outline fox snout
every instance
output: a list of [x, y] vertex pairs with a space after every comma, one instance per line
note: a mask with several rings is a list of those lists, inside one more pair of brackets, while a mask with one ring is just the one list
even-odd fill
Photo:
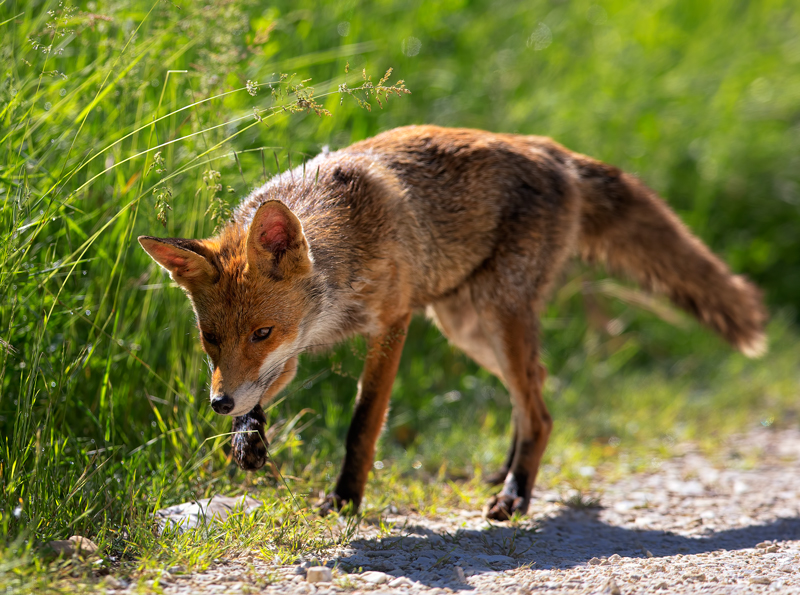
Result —
[[270, 384], [245, 379], [237, 382], [223, 381], [223, 376], [219, 367], [213, 372], [210, 395], [210, 403], [213, 410], [218, 414], [236, 417], [250, 412], [261, 400]]
[[235, 401], [228, 395], [224, 393], [212, 394], [211, 401], [211, 406], [214, 411], [219, 414], [226, 415], [230, 414], [233, 410], [235, 406]]
[[259, 403], [266, 392], [268, 387], [264, 387], [252, 382], [246, 382], [243, 386], [231, 393], [224, 391], [212, 389], [210, 397], [211, 406], [215, 413], [235, 417], [243, 415], [250, 412]]

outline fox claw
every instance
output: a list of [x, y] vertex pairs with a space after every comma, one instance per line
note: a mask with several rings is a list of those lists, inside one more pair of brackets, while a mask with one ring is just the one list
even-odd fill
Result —
[[524, 514], [527, 512], [529, 501], [521, 497], [502, 493], [494, 497], [489, 500], [484, 508], [483, 513], [484, 518], [501, 521], [507, 521], [516, 513]]

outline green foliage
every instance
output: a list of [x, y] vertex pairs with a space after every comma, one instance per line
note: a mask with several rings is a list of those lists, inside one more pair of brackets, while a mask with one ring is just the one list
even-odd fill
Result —
[[[543, 321], [548, 393], [557, 425], [541, 481], [582, 484], [574, 469], [613, 458], [617, 444], [656, 444], [736, 429], [752, 419], [786, 421], [796, 394], [794, 306], [800, 299], [800, 123], [800, 17], [789, 0], [754, 3], [626, 2], [375, 2], [166, 2], [131, 0], [80, 3], [0, 2], [0, 468], [0, 586], [26, 568], [40, 568], [40, 544], [77, 533], [93, 536], [131, 571], [169, 562], [170, 536], [154, 541], [149, 529], [153, 510], [186, 498], [250, 489], [273, 502], [283, 496], [282, 519], [334, 480], [364, 349], [359, 339], [324, 357], [304, 358], [298, 379], [268, 413], [275, 473], [244, 474], [228, 457], [229, 420], [214, 415], [207, 403], [208, 375], [188, 301], [136, 245], [137, 234], [208, 237], [226, 221], [237, 201], [258, 184], [329, 145], [334, 149], [397, 125], [431, 123], [553, 136], [568, 146], [636, 172], [670, 201], [686, 221], [736, 268], [758, 280], [779, 316], [771, 328], [775, 354], [764, 363], [749, 363], [670, 310], [576, 265]], [[425, 510], [486, 494], [476, 487], [431, 488], [426, 479], [458, 479], [497, 467], [505, 450], [510, 410], [503, 385], [452, 349], [432, 326], [417, 318], [411, 328], [368, 504], [376, 510], [392, 502]], [[269, 525], [264, 540], [283, 530], [288, 543], [319, 543], [293, 525]], [[200, 567], [223, 550], [212, 549], [188, 563]], [[298, 501], [287, 500], [277, 470], [283, 472]], [[391, 84], [391, 67], [405, 79]], [[187, 558], [197, 555], [187, 536]], [[387, 73], [375, 84], [369, 73]]]

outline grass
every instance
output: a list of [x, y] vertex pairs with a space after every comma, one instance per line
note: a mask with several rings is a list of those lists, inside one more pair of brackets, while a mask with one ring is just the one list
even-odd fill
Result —
[[[639, 173], [735, 268], [762, 284], [773, 311], [770, 356], [755, 363], [731, 352], [717, 339], [658, 303], [642, 309], [639, 296], [576, 264], [543, 320], [548, 399], [556, 424], [539, 485], [591, 492], [592, 477], [644, 469], [682, 439], [699, 440], [710, 453], [721, 438], [754, 424], [797, 425], [797, 305], [800, 295], [798, 124], [800, 22], [789, 1], [693, 3], [547, 2], [334, 3], [320, 8], [310, 2], [236, 3], [89, 2], [78, 3], [0, 1], [0, 466], [0, 586], [12, 591], [87, 590], [106, 571], [144, 582], [174, 564], [193, 570], [248, 550], [265, 557], [309, 555], [352, 535], [356, 526], [314, 517], [308, 504], [335, 479], [364, 348], [358, 339], [326, 356], [303, 359], [297, 379], [269, 412], [274, 473], [244, 474], [229, 460], [229, 422], [212, 413], [207, 402], [207, 373], [187, 300], [131, 241], [140, 233], [189, 237], [210, 236], [241, 196], [273, 174], [329, 145], [335, 148], [397, 125], [427, 122], [550, 135], [567, 145]], [[503, 386], [450, 347], [421, 317], [412, 323], [365, 511], [376, 516], [389, 506], [432, 513], [450, 506], [478, 506], [488, 493], [478, 479], [503, 461], [511, 412]], [[153, 511], [191, 498], [249, 492], [268, 503], [266, 510], [202, 532], [154, 534]], [[103, 547], [102, 564], [52, 560], [43, 544], [75, 534], [87, 535]], [[413, 93], [378, 103], [364, 92], [364, 68], [376, 82], [391, 65]]]

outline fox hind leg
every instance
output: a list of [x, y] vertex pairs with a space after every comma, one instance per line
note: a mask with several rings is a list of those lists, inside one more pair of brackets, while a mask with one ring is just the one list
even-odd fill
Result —
[[[496, 376], [500, 381], [505, 383], [496, 354], [481, 325], [478, 313], [473, 304], [469, 287], [464, 287], [453, 295], [436, 303], [428, 309], [428, 314], [443, 334], [457, 347], [479, 365]], [[517, 434], [515, 428], [505, 463], [499, 470], [488, 475], [484, 480], [490, 485], [499, 485], [503, 483], [510, 470], [514, 459], [517, 440]]]
[[488, 336], [492, 337], [514, 406], [515, 414], [514, 418], [516, 443], [509, 471], [504, 481], [502, 490], [487, 503], [484, 512], [487, 518], [498, 520], [507, 520], [515, 513], [527, 513], [534, 482], [552, 429], [552, 420], [544, 402], [542, 391], [547, 372], [538, 359], [538, 325], [535, 315], [529, 311], [526, 316], [511, 316], [505, 312], [495, 312], [481, 318]]

